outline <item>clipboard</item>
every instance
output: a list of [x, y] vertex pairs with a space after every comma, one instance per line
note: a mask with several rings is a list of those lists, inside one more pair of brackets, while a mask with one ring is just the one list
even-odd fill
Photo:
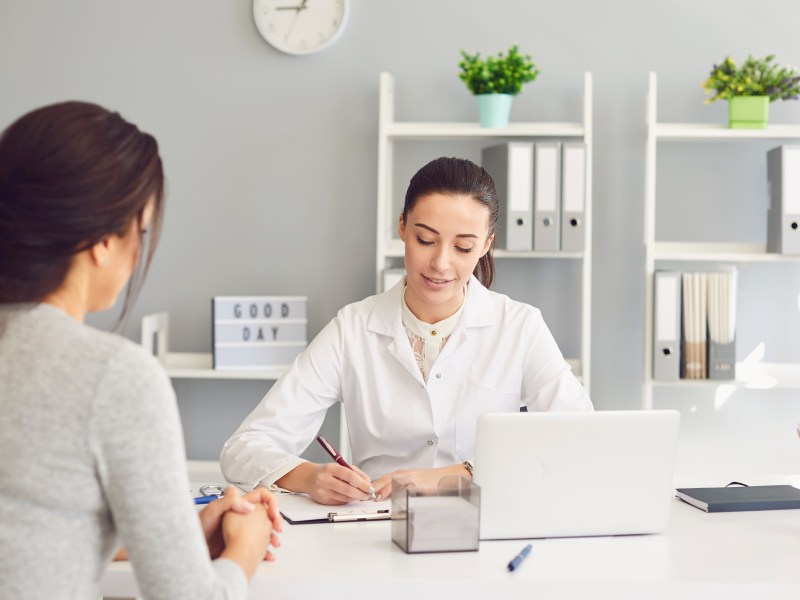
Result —
[[280, 494], [278, 498], [279, 510], [285, 521], [292, 525], [346, 522], [361, 522], [387, 520], [391, 520], [391, 500], [389, 499], [378, 502], [368, 501], [356, 501], [341, 505], [322, 505], [313, 501], [305, 494]]

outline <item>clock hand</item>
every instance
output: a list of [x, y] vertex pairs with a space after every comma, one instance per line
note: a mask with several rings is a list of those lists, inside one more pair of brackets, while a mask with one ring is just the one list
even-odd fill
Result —
[[297, 6], [284, 6], [276, 7], [275, 10], [294, 10], [299, 12], [300, 10], [304, 10], [307, 8], [306, 5], [307, 0], [303, 0], [301, 4]]
[[301, 5], [296, 11], [293, 19], [291, 24], [286, 33], [284, 39], [285, 43], [293, 30], [301, 11], [305, 7]]

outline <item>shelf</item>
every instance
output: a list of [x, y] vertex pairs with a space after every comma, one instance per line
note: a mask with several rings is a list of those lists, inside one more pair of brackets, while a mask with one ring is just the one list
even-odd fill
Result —
[[746, 389], [800, 389], [800, 364], [794, 363], [737, 363], [736, 370], [737, 375], [735, 380], [683, 380], [670, 382], [654, 380], [652, 382], [653, 386], [662, 387], [687, 388], [714, 388], [725, 385]]
[[800, 262], [800, 255], [787, 255], [766, 252], [766, 244], [734, 244], [712, 243], [670, 242], [655, 242], [653, 246], [653, 259], [657, 261], [675, 260], [680, 261], [721, 261], [744, 262]]
[[732, 129], [724, 124], [661, 123], [656, 123], [654, 127], [655, 139], [667, 141], [714, 140], [720, 141], [729, 140], [776, 139], [787, 139], [800, 138], [800, 124], [773, 124], [764, 129]]
[[533, 137], [581, 138], [585, 136], [585, 129], [581, 123], [511, 123], [505, 128], [485, 128], [474, 122], [454, 122], [450, 123], [432, 122], [392, 122], [387, 125], [386, 134], [389, 138], [415, 140], [433, 139], [437, 140]]
[[[573, 252], [565, 251], [512, 251], [501, 249], [496, 249], [492, 255], [496, 258], [545, 258], [568, 259], [582, 259], [586, 253], [582, 251]], [[404, 245], [399, 239], [393, 238], [389, 241], [383, 255], [385, 258], [404, 258]]]
[[737, 376], [735, 380], [685, 380], [670, 382], [652, 380], [654, 335], [654, 302], [653, 275], [659, 263], [667, 261], [682, 262], [790, 264], [800, 262], [800, 255], [788, 255], [768, 252], [765, 242], [756, 244], [656, 241], [657, 201], [656, 181], [658, 142], [691, 142], [781, 140], [800, 140], [800, 123], [771, 124], [763, 129], [731, 129], [727, 124], [687, 123], [660, 123], [657, 118], [657, 75], [652, 71], [649, 76], [646, 110], [647, 137], [645, 147], [644, 242], [645, 250], [645, 285], [644, 346], [643, 353], [645, 373], [642, 400], [642, 408], [653, 409], [653, 388], [723, 390], [740, 388], [751, 389], [800, 389], [800, 364], [774, 363], [760, 363], [750, 360], [737, 364]]
[[259, 369], [213, 369], [212, 353], [168, 353], [161, 362], [170, 378], [197, 379], [220, 379], [259, 380], [277, 380], [287, 370], [289, 365]]

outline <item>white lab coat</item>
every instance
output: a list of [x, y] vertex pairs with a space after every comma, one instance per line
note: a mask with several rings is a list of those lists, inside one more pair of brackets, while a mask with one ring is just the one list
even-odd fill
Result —
[[456, 464], [472, 458], [478, 415], [487, 412], [512, 412], [524, 405], [531, 411], [592, 411], [591, 401], [560, 352], [538, 309], [488, 290], [473, 276], [468, 286], [463, 313], [432, 369], [425, 384], [401, 320], [403, 281], [384, 293], [344, 307], [311, 343], [224, 445], [220, 463], [226, 479], [250, 489], [259, 483], [269, 486], [303, 461], [297, 457], [315, 438], [328, 408], [342, 401], [348, 424], [353, 462], [374, 479], [398, 468], [427, 468]]

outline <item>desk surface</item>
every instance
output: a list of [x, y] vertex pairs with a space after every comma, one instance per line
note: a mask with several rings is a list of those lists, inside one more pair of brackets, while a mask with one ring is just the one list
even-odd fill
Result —
[[[406, 554], [391, 541], [391, 522], [285, 525], [275, 562], [262, 564], [250, 585], [250, 598], [274, 598], [285, 600], [297, 598], [411, 600], [433, 598], [465, 600], [511, 598], [563, 599], [594, 598], [676, 600], [720, 598], [788, 598], [800, 599], [800, 510], [786, 510], [708, 514], [677, 499], [672, 502], [669, 527], [664, 534], [650, 535], [533, 540], [533, 551], [518, 570], [510, 574], [505, 567], [526, 543], [522, 540], [481, 542], [479, 551], [429, 554]], [[114, 597], [134, 597], [139, 593], [130, 563], [112, 563], [101, 581], [101, 595]], [[714, 478], [681, 476], [675, 478], [676, 487], [720, 486], [732, 480], [725, 474], [716, 474]], [[205, 482], [219, 481], [217, 465], [190, 465], [190, 479]], [[786, 483], [800, 487], [800, 476], [776, 475], [746, 478], [749, 484]]]
[[[548, 539], [534, 540], [532, 553], [517, 571], [509, 574], [505, 565], [526, 543], [522, 541], [483, 541], [478, 552], [407, 555], [391, 542], [390, 522], [286, 525], [276, 562], [261, 565], [251, 584], [251, 598], [367, 598], [415, 600], [432, 597], [465, 599], [482, 598], [557, 598], [680, 598], [800, 598], [800, 510], [769, 511], [708, 514], [675, 499], [667, 533], [657, 535]], [[138, 592], [129, 563], [112, 563], [102, 581], [101, 593], [106, 596], [135, 596]]]

